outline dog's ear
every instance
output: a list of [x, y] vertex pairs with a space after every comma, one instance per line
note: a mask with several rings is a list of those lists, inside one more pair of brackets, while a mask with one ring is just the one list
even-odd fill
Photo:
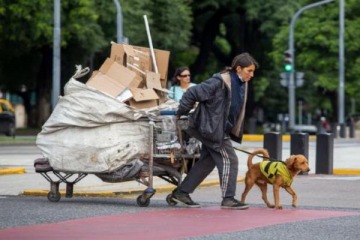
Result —
[[296, 160], [296, 155], [291, 155], [285, 162], [288, 169], [292, 169], [295, 167], [293, 166]]

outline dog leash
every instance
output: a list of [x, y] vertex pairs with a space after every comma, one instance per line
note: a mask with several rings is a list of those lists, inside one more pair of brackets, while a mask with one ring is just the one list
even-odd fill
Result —
[[[280, 162], [284, 162], [284, 161], [276, 159], [270, 157], [266, 157], [261, 155], [254, 155], [261, 158], [271, 160], [269, 161]], [[234, 149], [245, 153], [249, 155], [253, 155], [251, 152], [241, 149], [237, 147], [235, 147], [233, 146]]]

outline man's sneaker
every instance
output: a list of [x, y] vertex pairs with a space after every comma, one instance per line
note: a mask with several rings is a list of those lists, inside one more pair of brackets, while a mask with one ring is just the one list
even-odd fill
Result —
[[182, 192], [175, 190], [174, 190], [172, 194], [172, 199], [177, 202], [180, 203], [185, 204], [187, 207], [192, 208], [199, 208], [200, 206], [201, 205], [193, 201], [190, 197], [188, 193]]
[[228, 198], [224, 198], [221, 204], [221, 208], [228, 209], [232, 209], [241, 210], [248, 209], [248, 205], [244, 204], [237, 200], [232, 197]]

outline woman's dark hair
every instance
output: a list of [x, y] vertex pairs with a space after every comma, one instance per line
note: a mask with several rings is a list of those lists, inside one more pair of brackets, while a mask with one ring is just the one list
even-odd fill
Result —
[[255, 65], [255, 68], [259, 68], [259, 65], [255, 59], [248, 53], [242, 53], [236, 56], [235, 56], [232, 62], [231, 67], [232, 70], [235, 70], [237, 66], [240, 66], [241, 68], [248, 67], [253, 64]]
[[231, 67], [226, 67], [224, 71], [223, 72], [229, 71], [231, 70], [235, 71], [237, 66], [240, 66], [241, 68], [248, 67], [253, 64], [254, 64], [256, 69], [260, 68], [259, 67], [259, 65], [257, 61], [248, 53], [242, 53], [234, 57], [232, 62]]
[[179, 81], [177, 79], [178, 76], [180, 76], [182, 72], [186, 70], [190, 71], [189, 67], [183, 66], [182, 67], [178, 67], [175, 71], [173, 76], [171, 80], [173, 86], [174, 85], [179, 85]]

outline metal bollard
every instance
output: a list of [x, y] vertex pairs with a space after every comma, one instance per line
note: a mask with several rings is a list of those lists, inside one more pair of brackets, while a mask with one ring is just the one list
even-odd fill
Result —
[[248, 123], [248, 127], [247, 127], [249, 135], [250, 134], [255, 134], [256, 132], [256, 125], [257, 121], [256, 118], [250, 118], [247, 123]]
[[349, 127], [349, 138], [355, 138], [355, 124], [351, 121], [350, 120]]
[[340, 138], [346, 138], [346, 125], [347, 124], [344, 123], [340, 124], [340, 133], [339, 134]]
[[282, 160], [282, 134], [278, 132], [269, 132], [271, 133], [266, 133], [264, 134], [264, 138], [263, 147], [268, 150], [270, 157], [278, 160]]
[[[309, 161], [308, 155], [309, 157], [309, 135], [306, 133], [293, 133], [292, 135], [291, 133], [290, 148], [290, 154], [293, 155], [300, 154], [304, 155]], [[305, 175], [309, 174], [306, 172], [300, 172], [299, 174]]]
[[331, 131], [333, 135], [334, 138], [337, 138], [338, 134], [338, 132], [337, 128], [338, 124], [336, 122], [332, 122], [331, 125]]
[[324, 129], [321, 122], [319, 120], [316, 124], [317, 128], [317, 134], [320, 134], [324, 132]]
[[333, 174], [333, 160], [334, 140], [332, 134], [328, 133], [324, 133], [322, 134], [318, 134], [316, 140], [316, 166], [315, 173], [318, 174]]

